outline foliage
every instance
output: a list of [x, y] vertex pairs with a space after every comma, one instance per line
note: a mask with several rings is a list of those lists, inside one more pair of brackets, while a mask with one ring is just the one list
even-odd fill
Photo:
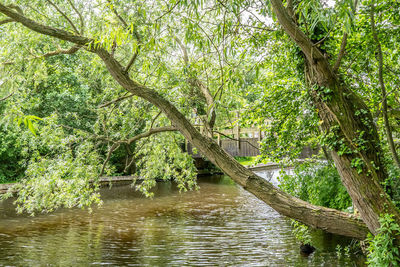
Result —
[[13, 182], [18, 180], [22, 178], [28, 161], [30, 156], [23, 153], [23, 147], [28, 146], [32, 136], [28, 134], [19, 127], [12, 123], [8, 126], [4, 121], [0, 125], [0, 183]]
[[32, 214], [39, 212], [50, 212], [60, 207], [84, 207], [89, 206], [93, 203], [100, 203], [98, 191], [98, 179], [101, 165], [99, 155], [97, 151], [93, 149], [93, 144], [83, 139], [78, 135], [76, 136], [66, 135], [62, 128], [55, 125], [54, 122], [57, 118], [54, 116], [44, 120], [39, 132], [40, 137], [34, 137], [31, 132], [27, 132], [33, 137], [29, 146], [20, 148], [21, 155], [26, 157], [26, 170], [24, 173], [24, 179], [20, 180], [4, 197], [11, 197], [14, 190], [18, 190], [18, 195], [16, 201], [18, 212], [26, 212]]
[[342, 210], [344, 210], [351, 206], [352, 202], [346, 190], [342, 184], [340, 177], [335, 167], [333, 167], [330, 163], [322, 162], [309, 161], [299, 165], [293, 170], [293, 175], [285, 173], [279, 177], [280, 184], [279, 187], [290, 194], [300, 198], [313, 204], [327, 207]]
[[291, 220], [291, 223], [293, 228], [292, 232], [297, 240], [299, 240], [302, 244], [307, 245], [307, 244], [310, 245], [312, 244], [312, 239], [309, 227], [297, 221], [293, 220]]
[[100, 166], [94, 155], [91, 147], [81, 148], [75, 152], [75, 156], [72, 155], [72, 151], [66, 151], [62, 154], [51, 159], [39, 159], [30, 164], [25, 174], [27, 178], [22, 180], [10, 190], [18, 190], [18, 197], [16, 201], [18, 212], [26, 212], [33, 215], [37, 212], [51, 212], [60, 207], [64, 207], [68, 208], [75, 207], [86, 207], [100, 202], [96, 177], [98, 177]]
[[139, 178], [144, 180], [135, 187], [148, 196], [154, 195], [149, 191], [155, 184], [157, 179], [168, 180], [172, 180], [176, 182], [179, 190], [184, 191], [196, 188], [196, 182], [197, 172], [192, 157], [181, 150], [180, 143], [183, 141], [178, 134], [165, 133], [151, 138], [151, 141], [143, 140], [144, 144], [139, 152], [138, 171]]
[[386, 186], [392, 190], [389, 193], [394, 203], [400, 208], [400, 169], [396, 166], [393, 164], [391, 164], [391, 160], [388, 160], [387, 169], [388, 167], [388, 177], [385, 182], [385, 185], [388, 185]]
[[[297, 64], [302, 65], [301, 59], [294, 58], [293, 49], [290, 45], [285, 45], [287, 50], [280, 50], [274, 47], [273, 53], [270, 59], [266, 59], [259, 67], [259, 71], [262, 75], [257, 80], [249, 84], [247, 89], [245, 111], [242, 117], [243, 124], [247, 126], [259, 125], [264, 133], [264, 137], [261, 143], [261, 158], [268, 161], [279, 162], [284, 159], [297, 159], [305, 146], [316, 146], [318, 133], [318, 122], [317, 115], [312, 105], [309, 96], [308, 90], [300, 76], [293, 75], [296, 70]], [[293, 65], [283, 68], [287, 57], [293, 59]]]
[[372, 266], [400, 266], [400, 252], [399, 248], [396, 244], [396, 235], [399, 235], [400, 227], [398, 223], [396, 223], [392, 215], [388, 214], [385, 214], [379, 218], [380, 227], [377, 231], [377, 235], [373, 236], [370, 234], [368, 238], [369, 243], [367, 259], [368, 259], [367, 263]]
[[235, 157], [236, 160], [243, 165], [247, 166], [252, 165], [254, 165], [257, 161], [257, 157]]

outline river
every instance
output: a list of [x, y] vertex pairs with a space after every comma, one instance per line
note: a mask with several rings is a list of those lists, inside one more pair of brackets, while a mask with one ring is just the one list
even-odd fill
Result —
[[180, 193], [171, 182], [159, 183], [155, 189], [155, 196], [152, 200], [144, 198], [129, 186], [115, 186], [110, 189], [102, 189], [103, 206], [93, 209], [92, 213], [79, 209], [60, 210], [51, 214], [43, 214], [33, 217], [15, 214], [11, 199], [0, 203], [0, 266], [97, 266], [101, 265], [118, 266], [357, 266], [364, 261], [363, 257], [342, 254], [338, 257], [336, 248], [338, 244], [346, 245], [349, 241], [344, 238], [316, 231], [312, 234], [317, 251], [306, 258], [299, 253], [299, 244], [291, 232], [290, 221], [240, 187], [234, 184], [230, 178], [225, 176], [201, 177], [198, 182], [200, 190]]

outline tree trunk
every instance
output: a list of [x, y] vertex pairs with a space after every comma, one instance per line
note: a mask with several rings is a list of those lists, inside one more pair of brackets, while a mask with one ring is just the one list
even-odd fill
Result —
[[352, 199], [355, 206], [359, 211], [362, 218], [372, 233], [376, 234], [379, 225], [379, 216], [385, 213], [389, 213], [395, 216], [396, 221], [400, 223], [400, 213], [383, 189], [381, 185], [387, 177], [384, 164], [381, 159], [382, 154], [379, 137], [371, 115], [367, 107], [360, 97], [355, 94], [352, 90], [339, 81], [330, 64], [323, 54], [299, 28], [290, 17], [284, 7], [281, 0], [271, 0], [271, 4], [279, 22], [284, 30], [301, 49], [305, 56], [307, 68], [306, 77], [312, 86], [312, 95], [319, 117], [323, 122], [322, 127], [329, 138], [328, 142], [332, 151], [332, 156], [343, 183]]
[[[313, 91], [313, 98], [320, 118], [323, 122], [321, 126], [327, 135], [331, 134], [330, 145], [331, 154], [340, 175], [343, 183], [352, 199], [355, 207], [359, 210], [362, 219], [367, 225], [371, 232], [375, 234], [379, 226], [379, 216], [385, 213], [394, 214], [398, 222], [400, 222], [399, 212], [381, 186], [386, 177], [386, 172], [383, 163], [380, 158], [382, 152], [379, 143], [378, 135], [370, 113], [355, 115], [360, 110], [368, 110], [358, 97], [347, 88], [342, 88], [340, 93], [333, 91], [331, 100], [327, 103], [318, 95], [319, 91]], [[352, 120], [344, 120], [338, 121], [344, 114], [351, 115]]]

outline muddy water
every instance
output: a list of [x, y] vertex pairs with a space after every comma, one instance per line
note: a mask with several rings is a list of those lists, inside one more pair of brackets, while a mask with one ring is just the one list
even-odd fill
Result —
[[357, 262], [364, 261], [354, 256], [337, 256], [336, 249], [337, 244], [346, 244], [347, 240], [339, 237], [318, 232], [314, 234], [314, 242], [318, 250], [308, 258], [299, 254], [299, 244], [291, 233], [290, 222], [253, 196], [233, 183], [228, 177], [206, 177], [199, 180], [200, 190], [183, 193], [179, 193], [172, 183], [160, 183], [155, 190], [156, 196], [152, 199], [143, 198], [128, 186], [120, 186], [102, 190], [103, 205], [89, 213], [85, 210], [73, 209], [31, 217], [15, 214], [11, 201], [0, 202], [0, 266], [86, 266], [90, 265], [131, 266], [358, 266]]

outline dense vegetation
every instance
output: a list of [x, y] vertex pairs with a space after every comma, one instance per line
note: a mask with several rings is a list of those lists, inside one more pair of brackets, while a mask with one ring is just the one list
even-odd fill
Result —
[[[19, 181], [18, 209], [32, 213], [55, 210], [59, 207], [89, 206], [99, 201], [97, 180], [101, 175], [122, 174], [137, 174], [145, 179], [136, 187], [148, 196], [156, 178], [174, 179], [182, 190], [195, 188], [196, 171], [192, 159], [182, 148], [185, 138], [234, 180], [281, 213], [315, 227], [357, 238], [364, 238], [368, 230], [377, 236], [372, 242], [370, 264], [385, 251], [372, 250], [381, 239], [390, 240], [395, 246], [399, 244], [400, 165], [398, 155], [400, 130], [400, 59], [399, 40], [400, 4], [396, 1], [278, 1], [143, 1], [44, 1], [0, 1], [0, 90], [1, 94], [0, 111], [0, 182]], [[272, 187], [219, 150], [211, 138], [219, 129], [232, 127], [236, 122], [244, 126], [258, 126], [267, 134], [262, 141], [262, 159], [285, 162], [296, 159], [304, 146], [321, 146], [321, 157], [328, 162], [297, 167], [294, 175], [281, 177], [283, 190], [312, 204], [303, 203]], [[334, 212], [315, 205], [347, 211], [353, 202], [363, 221], [344, 212]], [[395, 248], [392, 252], [395, 263], [400, 254]], [[240, 121], [234, 121], [237, 110], [242, 113]]]

